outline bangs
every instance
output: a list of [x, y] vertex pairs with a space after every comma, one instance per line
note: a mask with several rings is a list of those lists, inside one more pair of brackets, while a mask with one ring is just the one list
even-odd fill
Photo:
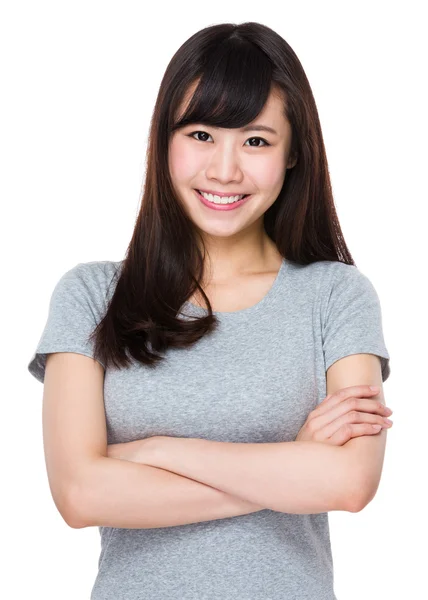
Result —
[[[210, 126], [228, 128], [239, 128], [253, 121], [262, 110], [270, 94], [272, 85], [272, 64], [265, 54], [253, 45], [235, 38], [226, 40], [214, 51], [209, 53], [201, 74], [197, 79], [198, 83], [193, 95], [185, 111], [178, 120], [174, 121], [172, 131], [193, 123], [202, 123]], [[175, 113], [179, 110], [176, 106]]]

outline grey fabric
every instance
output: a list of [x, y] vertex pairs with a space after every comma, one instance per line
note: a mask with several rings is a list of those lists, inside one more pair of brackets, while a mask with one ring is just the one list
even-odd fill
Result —
[[[216, 313], [220, 320], [220, 329], [190, 348], [168, 350], [165, 362], [153, 371], [136, 362], [127, 370], [107, 369], [103, 386], [109, 445], [158, 435], [199, 438], [221, 441], [261, 443], [293, 441], [309, 414], [326, 396], [326, 369], [340, 358], [357, 353], [370, 353], [380, 356], [383, 382], [390, 376], [389, 357], [383, 336], [381, 310], [378, 295], [368, 278], [354, 266], [332, 261], [320, 261], [304, 267], [285, 258], [272, 288], [258, 304], [238, 312]], [[266, 509], [252, 514], [180, 526], [150, 529], [100, 528], [101, 548], [98, 564], [99, 570], [91, 592], [91, 600], [335, 600], [328, 514], [287, 514]], [[85, 340], [104, 312], [122, 262], [99, 261], [79, 264], [64, 274], [55, 287], [51, 298], [46, 326], [27, 369], [43, 383], [46, 354], [54, 352], [74, 352], [93, 357], [92, 345]], [[203, 313], [204, 309], [186, 302], [181, 311], [181, 318]]]

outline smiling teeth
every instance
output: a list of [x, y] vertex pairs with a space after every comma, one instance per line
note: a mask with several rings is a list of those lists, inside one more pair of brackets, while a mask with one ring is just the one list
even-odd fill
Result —
[[218, 197], [220, 196], [204, 193], [206, 192], [199, 191], [200, 194], [206, 199], [211, 202], [218, 204], [227, 204], [235, 202], [241, 199], [245, 196], [245, 194], [228, 197]]

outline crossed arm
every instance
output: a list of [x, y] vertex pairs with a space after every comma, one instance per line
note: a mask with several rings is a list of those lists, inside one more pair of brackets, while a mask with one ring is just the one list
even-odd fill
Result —
[[148, 448], [147, 459], [143, 458], [145, 464], [164, 469], [195, 480], [247, 501], [275, 511], [304, 514], [324, 512], [335, 510], [346, 510], [352, 502], [353, 479], [347, 454], [342, 447], [316, 442], [244, 443], [220, 442], [195, 438], [175, 438], [159, 436], [153, 439], [153, 449]]
[[[71, 514], [76, 515], [79, 505], [82, 517], [71, 526], [81, 527], [93, 525], [120, 527], [161, 527], [210, 520], [267, 509], [298, 514], [316, 513], [338, 510], [358, 511], [366, 499], [366, 492], [361, 490], [360, 482], [368, 480], [370, 489], [376, 487], [382, 466], [386, 435], [385, 431], [377, 436], [353, 439], [343, 446], [333, 446], [319, 442], [289, 442], [265, 444], [237, 444], [198, 439], [159, 437], [153, 439], [141, 464], [101, 456], [94, 460], [71, 507]], [[364, 376], [368, 383], [381, 384], [378, 357], [362, 354], [348, 357], [330, 367], [328, 392], [357, 383], [355, 374], [359, 367], [367, 367]]]
[[353, 501], [347, 485], [350, 477], [342, 448], [316, 442], [291, 442], [268, 444], [238, 444], [188, 438], [152, 438], [153, 444], [144, 457], [144, 464], [101, 456], [93, 461], [86, 472], [80, 488], [71, 500], [69, 525], [76, 528], [91, 526], [105, 526], [129, 528], [148, 528], [172, 526], [231, 517], [266, 509], [300, 514], [317, 513], [335, 510], [354, 510], [358, 503]]

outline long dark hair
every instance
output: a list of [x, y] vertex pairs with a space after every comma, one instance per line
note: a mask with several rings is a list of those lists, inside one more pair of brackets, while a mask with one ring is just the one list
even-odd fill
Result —
[[[171, 133], [192, 122], [225, 128], [240, 128], [254, 120], [263, 108], [272, 90], [278, 90], [284, 99], [284, 114], [291, 125], [292, 135], [290, 154], [298, 157], [295, 166], [288, 171], [278, 197], [264, 214], [264, 229], [283, 257], [302, 265], [325, 260], [355, 264], [345, 243], [335, 208], [319, 117], [311, 88], [300, 61], [288, 43], [272, 29], [259, 23], [248, 22], [237, 25], [228, 23], [207, 27], [191, 36], [172, 57], [161, 83], [152, 118], [148, 142], [146, 176], [141, 206], [130, 243], [118, 274], [116, 287], [103, 318], [92, 333], [95, 357], [106, 365], [113, 363], [117, 368], [129, 366], [132, 359], [154, 368], [169, 347], [186, 348], [216, 329], [218, 324], [210, 303], [200, 284], [204, 270], [205, 248], [202, 238], [185, 211], [171, 181], [168, 164], [168, 150]], [[209, 314], [185, 320], [179, 314], [184, 302], [197, 291], [203, 296]], [[178, 109], [187, 91], [195, 82], [197, 87], [185, 112], [177, 122]]]

